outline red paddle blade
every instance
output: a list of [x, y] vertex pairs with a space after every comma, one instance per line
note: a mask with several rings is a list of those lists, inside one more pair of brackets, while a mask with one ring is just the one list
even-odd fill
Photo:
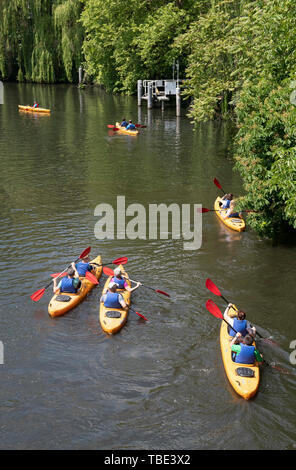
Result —
[[139, 124], [135, 124], [135, 127], [140, 128], [146, 128], [147, 126]]
[[107, 125], [107, 127], [112, 129], [116, 126], [113, 125]]
[[114, 275], [114, 271], [111, 269], [107, 267], [103, 267], [103, 271], [105, 275], [109, 276], [113, 276]]
[[95, 285], [99, 284], [99, 282], [95, 275], [94, 275], [88, 271], [87, 271], [85, 275], [86, 279], [87, 279], [94, 284], [97, 284]]
[[197, 208], [197, 212], [200, 213], [205, 213], [211, 211], [212, 211], [212, 210], [205, 208]]
[[218, 188], [222, 190], [222, 188], [219, 182], [215, 177], [214, 179], [214, 183]]
[[122, 257], [120, 258], [119, 258], [113, 261], [113, 264], [119, 265], [121, 264], [123, 265], [127, 263], [128, 262], [128, 258], [126, 257]]
[[134, 310], [131, 310], [146, 321], [148, 321], [148, 320], [145, 316]]
[[206, 307], [209, 312], [217, 318], [224, 319], [224, 318], [220, 310], [217, 306], [213, 301], [209, 299], [206, 303]]
[[156, 289], [156, 292], [166, 296], [169, 297], [170, 297], [170, 294], [167, 293], [161, 290]]
[[45, 291], [45, 288], [42, 288], [38, 290], [31, 295], [31, 300], [33, 300], [35, 302], [39, 301], [43, 295]]
[[208, 289], [213, 293], [218, 296], [221, 296], [221, 293], [217, 286], [210, 280], [212, 279], [207, 278], [205, 284]]
[[86, 248], [80, 255], [79, 258], [81, 259], [88, 255], [90, 253], [91, 249], [91, 247]]
[[67, 272], [63, 273], [54, 273], [50, 275], [50, 276], [54, 278], [57, 277], [63, 277], [68, 274], [67, 273]]

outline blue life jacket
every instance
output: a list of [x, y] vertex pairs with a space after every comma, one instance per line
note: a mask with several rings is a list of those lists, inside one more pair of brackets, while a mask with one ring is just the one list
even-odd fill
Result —
[[241, 346], [241, 350], [240, 353], [236, 354], [235, 358], [235, 362], [237, 363], [248, 364], [254, 364], [255, 362], [255, 353], [254, 355], [255, 347], [253, 346], [249, 346], [241, 343], [240, 346]]
[[76, 264], [76, 268], [79, 275], [79, 276], [83, 276], [85, 277], [86, 272], [91, 270], [92, 269], [89, 263], [80, 262]]
[[228, 218], [239, 218], [239, 212], [232, 212], [231, 214], [226, 217]]
[[229, 335], [233, 337], [237, 334], [235, 333], [238, 332], [242, 334], [242, 336], [245, 336], [247, 333], [247, 321], [245, 320], [240, 320], [236, 318], [234, 318], [233, 323], [233, 327], [236, 331], [236, 332], [232, 329], [230, 329], [229, 334]]
[[128, 124], [128, 125], [126, 129], [128, 130], [132, 130], [136, 129], [136, 126], [132, 123]]
[[60, 292], [75, 293], [77, 293], [78, 288], [74, 288], [73, 283], [74, 279], [72, 278], [64, 277], [63, 279], [62, 277], [61, 283]]
[[122, 127], [127, 127], [128, 123], [127, 121], [121, 121], [123, 122], [119, 125]]
[[124, 289], [125, 287], [125, 280], [123, 279], [118, 278], [114, 276], [111, 280], [111, 281], [116, 283], [118, 285], [118, 289]]
[[108, 291], [104, 302], [104, 306], [108, 308], [122, 308], [122, 307], [119, 301], [119, 294], [117, 293], [112, 293]]
[[226, 201], [225, 199], [222, 203], [222, 208], [224, 209], [228, 209], [230, 207], [230, 203], [231, 201], [226, 199]]

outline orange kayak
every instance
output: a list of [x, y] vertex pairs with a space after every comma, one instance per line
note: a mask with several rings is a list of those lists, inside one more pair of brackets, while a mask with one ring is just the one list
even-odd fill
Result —
[[116, 132], [118, 133], [130, 135], [134, 135], [135, 136], [139, 134], [139, 131], [137, 129], [133, 130], [127, 130], [126, 127], [121, 127], [119, 122], [116, 123], [116, 128], [120, 129], [117, 131]]
[[50, 109], [42, 108], [38, 107], [36, 108], [32, 106], [26, 105], [18, 105], [19, 110], [24, 111], [34, 112], [43, 113], [50, 113]]
[[[127, 321], [128, 317], [128, 310], [115, 308], [110, 309], [110, 308], [105, 307], [103, 302], [100, 302], [100, 312], [99, 317], [101, 326], [104, 331], [109, 334], [114, 334], [121, 330]], [[122, 295], [127, 305], [130, 305], [130, 301], [131, 293], [124, 289], [119, 289], [116, 291]], [[105, 284], [102, 294], [106, 294], [108, 286], [113, 276], [109, 276]], [[128, 276], [122, 265], [120, 265], [121, 273], [128, 277]], [[127, 278], [127, 282], [131, 288], [131, 282]]]
[[227, 210], [228, 209], [221, 209], [219, 205], [219, 203], [221, 200], [220, 196], [219, 198], [218, 196], [214, 204], [214, 208], [218, 217], [226, 226], [235, 231], [236, 231], [240, 232], [245, 230], [245, 222], [242, 218], [238, 217], [231, 217], [224, 219], [223, 214], [224, 216]]
[[[226, 322], [222, 320], [220, 331], [220, 345], [223, 362], [226, 374], [230, 383], [236, 392], [245, 399], [247, 400], [256, 395], [259, 387], [260, 379], [259, 365], [256, 363], [253, 365], [236, 363], [232, 359], [230, 343], [233, 338], [228, 333], [228, 326]], [[229, 311], [229, 315], [233, 317], [236, 316], [236, 312], [232, 307]], [[255, 342], [253, 344], [255, 347]]]
[[[68, 293], [60, 293], [60, 291], [53, 295], [53, 296], [49, 303], [48, 310], [50, 316], [53, 317], [61, 316], [68, 312], [82, 302], [86, 296], [96, 285], [84, 277], [80, 277], [81, 282], [81, 286], [76, 294]], [[102, 276], [102, 266], [94, 266], [92, 272], [96, 277], [98, 279]], [[90, 264], [93, 262], [98, 264], [102, 264], [102, 260], [100, 255], [93, 259]]]

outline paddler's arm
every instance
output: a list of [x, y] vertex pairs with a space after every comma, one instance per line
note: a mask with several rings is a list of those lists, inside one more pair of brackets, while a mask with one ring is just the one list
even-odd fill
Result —
[[61, 281], [60, 279], [58, 286], [57, 283], [57, 279], [54, 279], [53, 282], [53, 290], [54, 294], [60, 289], [61, 285]]
[[118, 300], [123, 309], [127, 310], [128, 308], [128, 307], [125, 301], [124, 300], [123, 296], [120, 294], [119, 293]]
[[263, 361], [263, 357], [257, 349], [255, 349], [254, 352], [256, 360], [258, 363], [262, 363]]
[[230, 309], [233, 305], [230, 303], [229, 303], [225, 310], [224, 314], [224, 318], [233, 328], [233, 323], [234, 319], [228, 315], [229, 308]]
[[240, 348], [240, 346], [240, 345], [235, 344], [238, 339], [242, 336], [241, 333], [238, 332], [233, 338], [231, 342], [230, 343], [231, 350], [237, 353], [240, 352], [240, 349], [239, 350], [238, 351], [237, 346]]
[[74, 277], [75, 278], [79, 278], [79, 275], [77, 271], [75, 263], [73, 261], [72, 265], [71, 265], [75, 272]]
[[143, 285], [139, 282], [137, 282], [135, 286], [136, 287], [131, 288], [129, 285], [125, 285], [125, 290], [126, 290], [131, 293], [132, 292], [137, 289], [140, 285]]

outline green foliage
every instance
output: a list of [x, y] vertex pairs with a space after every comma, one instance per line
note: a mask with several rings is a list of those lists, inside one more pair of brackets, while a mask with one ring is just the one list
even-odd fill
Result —
[[80, 0], [1, 0], [0, 9], [0, 75], [6, 79], [31, 80], [37, 82], [45, 82], [50, 83], [61, 80], [73, 81], [77, 76], [77, 70], [81, 61], [81, 47], [83, 38], [82, 27], [78, 22], [82, 8]]
[[234, 150], [237, 170], [241, 173], [247, 195], [240, 199], [240, 207], [259, 211], [248, 216], [248, 223], [262, 236], [279, 240], [287, 231], [295, 235], [296, 221], [296, 181], [295, 166], [296, 140], [295, 135], [296, 113], [295, 107], [289, 100], [291, 92], [290, 84], [296, 78], [296, 38], [294, 32], [296, 5], [293, 0], [256, 0], [250, 1], [226, 0], [213, 2], [209, 11], [192, 22], [188, 31], [176, 38], [176, 46], [186, 55], [188, 60], [186, 69], [188, 80], [185, 94], [193, 99], [189, 114], [195, 123], [215, 118], [230, 116], [236, 121], [238, 132], [234, 142]]
[[184, 62], [178, 49], [174, 47], [174, 38], [187, 28], [191, 17], [197, 12], [200, 4], [205, 2], [188, 1], [132, 0], [128, 2], [124, 0], [84, 0], [85, 6], [81, 19], [85, 32], [85, 38], [83, 46], [87, 71], [95, 80], [109, 91], [131, 93], [135, 91], [137, 79], [164, 78], [171, 76], [173, 59], [179, 58], [181, 66]]

